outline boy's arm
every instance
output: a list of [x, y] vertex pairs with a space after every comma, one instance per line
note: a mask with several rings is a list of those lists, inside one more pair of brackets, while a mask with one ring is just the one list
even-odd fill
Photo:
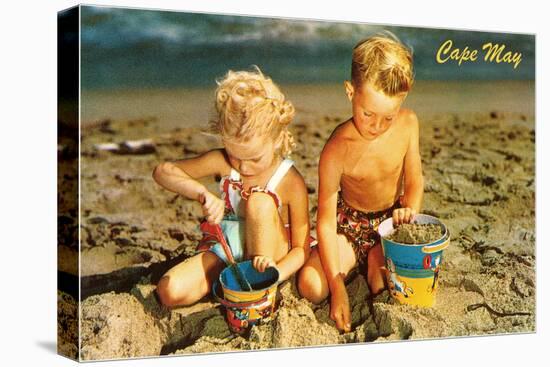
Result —
[[403, 207], [407, 207], [413, 209], [416, 213], [420, 212], [422, 202], [424, 187], [424, 181], [422, 171], [421, 159], [419, 145], [419, 124], [418, 119], [415, 113], [411, 111], [408, 117], [411, 131], [408, 146], [407, 152], [404, 159], [404, 178], [405, 182], [404, 189], [404, 195], [401, 203]]
[[319, 191], [318, 202], [317, 229], [319, 244], [319, 252], [324, 271], [326, 275], [331, 293], [334, 294], [335, 288], [340, 287], [344, 284], [344, 276], [340, 268], [340, 261], [339, 250], [337, 242], [337, 221], [336, 214], [337, 200], [340, 183], [340, 179], [342, 174], [341, 155], [338, 151], [338, 143], [329, 141], [321, 153], [319, 165]]
[[297, 171], [293, 171], [289, 181], [284, 185], [289, 187], [288, 193], [291, 195], [288, 202], [289, 214], [289, 221], [291, 233], [291, 240], [292, 248], [288, 253], [277, 265], [280, 275], [280, 280], [286, 280], [303, 266], [310, 253], [309, 240], [309, 230], [310, 232], [308, 201], [308, 195], [306, 186], [302, 177]]
[[319, 242], [319, 252], [321, 261], [328, 283], [330, 294], [330, 316], [336, 323], [337, 329], [348, 333], [351, 329], [351, 317], [348, 296], [344, 281], [345, 276], [340, 266], [340, 257], [337, 233], [337, 220], [336, 215], [337, 199], [343, 167], [342, 161], [346, 155], [341, 142], [329, 140], [321, 155], [319, 167], [319, 194], [317, 230]]
[[212, 150], [196, 157], [172, 162], [164, 162], [155, 167], [153, 174], [154, 180], [165, 189], [184, 196], [190, 199], [200, 201], [201, 195], [205, 195], [208, 191], [205, 186], [195, 180], [203, 177], [213, 175], [221, 175], [226, 166], [224, 154], [221, 150]]

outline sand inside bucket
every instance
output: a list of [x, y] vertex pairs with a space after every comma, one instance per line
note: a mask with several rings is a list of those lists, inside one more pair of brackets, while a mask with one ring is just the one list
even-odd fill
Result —
[[422, 224], [407, 223], [399, 225], [389, 236], [385, 237], [394, 242], [405, 244], [424, 244], [433, 242], [439, 239], [443, 236], [443, 228], [437, 224]]

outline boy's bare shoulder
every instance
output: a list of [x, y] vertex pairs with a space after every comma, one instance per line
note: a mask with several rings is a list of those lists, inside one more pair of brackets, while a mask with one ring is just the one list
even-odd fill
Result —
[[352, 128], [353, 128], [351, 119], [342, 123], [335, 128], [325, 144], [325, 145], [321, 154], [321, 160], [324, 156], [326, 157], [327, 155], [336, 158], [345, 156], [347, 150], [348, 144], [353, 138], [352, 132]]
[[419, 123], [418, 118], [415, 112], [411, 109], [406, 108], [402, 108], [400, 112], [399, 111], [400, 117], [400, 123], [402, 127], [409, 128], [417, 128]]

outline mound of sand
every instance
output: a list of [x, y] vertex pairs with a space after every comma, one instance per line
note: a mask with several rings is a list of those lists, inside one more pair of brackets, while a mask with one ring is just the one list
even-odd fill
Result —
[[444, 234], [441, 225], [427, 224], [404, 223], [398, 226], [387, 238], [395, 242], [405, 244], [425, 244], [433, 242], [441, 238]]

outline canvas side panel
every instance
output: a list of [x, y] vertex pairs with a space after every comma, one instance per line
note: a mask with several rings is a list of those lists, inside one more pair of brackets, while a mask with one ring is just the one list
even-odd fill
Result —
[[74, 359], [78, 358], [79, 333], [78, 312], [79, 287], [78, 278], [79, 255], [78, 236], [79, 203], [78, 198], [79, 160], [78, 146], [79, 126], [79, 77], [79, 11], [78, 6], [58, 13], [58, 42], [57, 46], [58, 66], [58, 169], [58, 243], [57, 247], [58, 261], [58, 287], [57, 294], [58, 306], [57, 323], [58, 327], [57, 344], [58, 354]]

